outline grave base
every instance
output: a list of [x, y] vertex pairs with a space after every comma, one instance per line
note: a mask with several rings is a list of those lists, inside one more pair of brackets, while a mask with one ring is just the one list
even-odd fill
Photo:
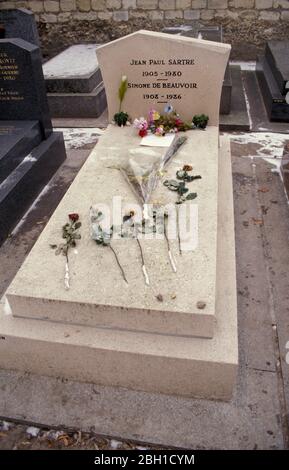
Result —
[[238, 361], [235, 255], [233, 201], [230, 150], [229, 141], [222, 139], [219, 158], [218, 235], [217, 262], [218, 270], [216, 304], [217, 327], [213, 339], [181, 337], [71, 325], [45, 321], [13, 317], [2, 299], [0, 321], [0, 367], [7, 369], [24, 370], [41, 375], [58, 376], [81, 381], [170, 394], [227, 400], [231, 397], [236, 377]]
[[54, 118], [96, 118], [100, 116], [107, 107], [105, 91], [102, 82], [90, 93], [48, 93], [47, 95], [51, 116]]
[[266, 107], [269, 119], [274, 122], [289, 122], [289, 104], [287, 104], [285, 100], [285, 96], [281, 94], [275, 79], [273, 75], [269, 65], [265, 57], [258, 57], [256, 65], [256, 70], [260, 88], [262, 92], [264, 103]]
[[0, 211], [1, 215], [0, 234], [0, 246], [12, 230], [36, 197], [51, 178], [66, 157], [63, 134], [57, 132], [50, 135], [50, 137], [41, 143], [31, 151], [0, 185]]
[[[232, 83], [232, 90], [230, 108], [230, 114], [220, 114], [220, 130], [225, 132], [238, 131], [250, 131], [250, 121], [248, 112], [246, 102], [245, 94], [242, 81], [242, 72], [240, 66], [236, 65], [230, 65], [230, 71]], [[224, 86], [223, 88], [223, 94], [224, 92]]]
[[9, 174], [20, 164], [24, 157], [28, 155], [36, 146], [40, 144], [43, 138], [39, 123], [38, 121], [0, 121], [0, 184], [4, 181]]

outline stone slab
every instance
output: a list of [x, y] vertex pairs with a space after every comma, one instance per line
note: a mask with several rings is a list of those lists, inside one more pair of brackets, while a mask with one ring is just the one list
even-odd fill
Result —
[[231, 399], [236, 377], [238, 359], [236, 283], [233, 202], [230, 151], [229, 142], [223, 139], [218, 160], [220, 174], [222, 178], [219, 182], [218, 230], [218, 245], [217, 312], [218, 320], [214, 339], [189, 338], [101, 329], [69, 325], [54, 322], [30, 320], [13, 317], [2, 300], [0, 327], [0, 366], [6, 369], [24, 370], [38, 374], [64, 377], [82, 381], [94, 382], [101, 385], [110, 385], [148, 391], [226, 400]]
[[99, 47], [97, 53], [107, 95], [109, 117], [110, 121], [119, 109], [117, 93], [123, 75], [128, 76], [128, 89], [123, 104], [123, 109], [133, 118], [146, 115], [152, 106], [162, 113], [166, 104], [170, 104], [181, 113], [181, 118], [190, 121], [193, 115], [203, 113], [208, 115], [212, 126], [218, 126], [221, 91], [225, 72], [231, 48], [229, 45], [187, 37], [154, 32], [144, 30], [136, 32]]
[[106, 97], [103, 83], [101, 83], [90, 93], [47, 93], [48, 100], [51, 116], [54, 118], [74, 118], [83, 119], [96, 118], [100, 117], [107, 107]]
[[2, 29], [1, 39], [6, 38], [20, 38], [30, 43], [40, 47], [40, 42], [36, 23], [35, 18], [33, 12], [24, 8], [20, 8], [18, 9], [10, 9], [0, 10], [0, 25], [2, 26], [1, 31]]
[[36, 46], [21, 39], [15, 39], [0, 39], [1, 57], [0, 80], [0, 120], [37, 120], [40, 122], [43, 138], [48, 138], [52, 131], [52, 126], [50, 117], [43, 76], [40, 49]]
[[249, 111], [247, 107], [245, 93], [243, 86], [242, 74], [240, 66], [230, 65], [230, 70], [232, 82], [232, 92], [231, 99], [230, 114], [224, 114], [220, 115], [220, 130], [228, 132], [229, 131], [246, 131], [250, 130], [250, 122]]
[[289, 122], [289, 104], [285, 102], [285, 97], [281, 94], [275, 79], [272, 73], [269, 65], [265, 57], [258, 57], [256, 65], [256, 71], [258, 79], [262, 94], [269, 118], [271, 121], [284, 122]]
[[220, 113], [221, 115], [226, 114], [224, 115], [230, 114], [231, 110], [232, 92], [232, 73], [230, 65], [229, 66], [229, 62], [226, 68], [224, 80], [222, 88], [220, 107]]
[[69, 47], [55, 57], [46, 62], [43, 66], [43, 70], [47, 92], [52, 93], [90, 93], [101, 83], [102, 79], [95, 50], [100, 46], [96, 44], [77, 44]]
[[35, 146], [39, 145], [42, 139], [41, 130], [38, 121], [0, 121], [0, 184], [9, 174], [32, 150]]
[[[131, 127], [121, 128], [111, 125], [103, 135], [63, 199], [8, 290], [9, 301], [14, 315], [94, 326], [156, 332], [166, 334], [212, 337], [215, 325], [217, 218], [218, 166], [218, 128], [209, 125], [205, 131], [197, 130], [186, 133], [188, 140], [168, 168], [168, 177], [174, 177], [176, 170], [186, 164], [192, 164], [196, 173], [202, 175], [202, 179], [194, 182], [191, 189], [198, 192], [198, 246], [194, 251], [184, 251], [182, 256], [178, 255], [178, 239], [170, 240], [178, 268], [177, 273], [172, 272], [164, 239], [141, 239], [151, 284], [146, 286], [143, 279], [139, 249], [134, 240], [125, 239], [115, 240], [114, 247], [118, 254], [128, 280], [128, 286], [123, 280], [111, 254], [91, 240], [89, 222], [89, 209], [91, 205], [105, 204], [113, 211], [112, 202], [115, 197], [122, 198], [122, 214], [139, 202], [119, 170], [110, 168], [120, 164], [121, 158], [127, 161], [128, 156], [139, 155], [145, 159], [147, 155], [147, 148], [139, 146], [140, 140], [135, 129]], [[61, 241], [61, 229], [70, 212], [78, 212], [82, 221], [82, 237], [77, 256], [72, 256], [70, 262], [72, 277], [70, 291], [64, 289], [64, 259], [55, 256], [49, 245]], [[176, 196], [160, 183], [152, 200], [174, 204]], [[152, 150], [157, 155], [163, 155], [166, 149], [156, 147]], [[198, 301], [205, 301], [206, 308], [200, 311], [197, 306]], [[156, 298], [160, 293], [163, 297], [163, 303]]]
[[273, 40], [266, 43], [265, 56], [270, 66], [271, 71], [277, 83], [281, 95], [285, 95], [288, 91], [288, 86], [286, 89], [286, 86], [289, 81], [289, 40], [279, 41], [277, 40]]
[[33, 149], [8, 176], [0, 185], [0, 211], [1, 215], [0, 234], [0, 245], [2, 244], [21, 217], [45, 185], [50, 179], [63, 161], [65, 160], [66, 156], [62, 133], [53, 133], [48, 138]]

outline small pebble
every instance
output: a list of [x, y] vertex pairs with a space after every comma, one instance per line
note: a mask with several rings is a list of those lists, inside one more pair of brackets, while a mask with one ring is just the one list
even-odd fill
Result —
[[202, 301], [198, 301], [197, 304], [197, 308], [202, 310], [206, 307], [206, 303]]
[[160, 294], [159, 293], [156, 297], [157, 300], [161, 302], [163, 302], [163, 296]]

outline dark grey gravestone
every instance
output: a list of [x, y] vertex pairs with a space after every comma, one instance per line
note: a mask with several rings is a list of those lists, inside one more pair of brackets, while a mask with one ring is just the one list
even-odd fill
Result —
[[278, 85], [273, 74], [269, 63], [267, 62], [266, 57], [258, 57], [256, 65], [256, 71], [259, 83], [263, 98], [267, 111], [269, 119], [274, 122], [289, 122], [289, 105], [285, 99], [285, 95], [282, 95]]
[[1, 144], [0, 149], [0, 185], [7, 177], [21, 162], [25, 156], [29, 155], [34, 148], [41, 143], [42, 139], [40, 128], [38, 121], [0, 121], [0, 140]]
[[276, 81], [281, 94], [284, 95], [289, 91], [286, 89], [286, 85], [289, 81], [289, 38], [288, 40], [280, 41], [274, 40], [270, 41], [266, 44], [265, 55], [266, 60], [270, 67], [272, 73]]
[[55, 57], [46, 62], [43, 66], [43, 69], [47, 92], [52, 93], [91, 93], [102, 82], [102, 78], [97, 58], [96, 52], [99, 46], [98, 44], [78, 44], [69, 47]]
[[0, 185], [0, 212], [1, 216], [0, 233], [0, 247], [17, 223], [46, 184], [50, 181], [56, 170], [66, 158], [66, 153], [62, 133], [54, 132], [49, 138], [43, 141], [30, 152], [30, 153]]
[[62, 133], [53, 133], [46, 95], [40, 52], [38, 47], [21, 39], [0, 39], [0, 215], [0, 245], [5, 239], [40, 191], [51, 178], [66, 157]]
[[40, 47], [40, 42], [37, 27], [35, 20], [34, 15], [31, 11], [24, 9], [9, 9], [7, 10], [0, 10], [0, 39], [9, 38], [20, 38], [37, 46]]
[[11, 120], [35, 120], [39, 121], [43, 135], [43, 138], [47, 138], [52, 132], [52, 126], [46, 93], [41, 60], [40, 51], [38, 47], [21, 39], [0, 39], [0, 119]]

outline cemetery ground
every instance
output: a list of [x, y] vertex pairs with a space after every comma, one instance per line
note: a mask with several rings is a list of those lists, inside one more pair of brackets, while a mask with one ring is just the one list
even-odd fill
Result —
[[[0, 370], [0, 449], [78, 448], [97, 449], [168, 447], [203, 449], [289, 449], [288, 413], [289, 407], [289, 366], [286, 362], [289, 337], [288, 302], [289, 260], [288, 243], [289, 223], [288, 204], [279, 173], [280, 161], [287, 134], [264, 132], [230, 134], [233, 170], [237, 276], [238, 300], [239, 356], [240, 363], [237, 386], [232, 400], [228, 403], [171, 396], [94, 385], [12, 371]], [[62, 197], [89, 154], [103, 130], [99, 128], [77, 129], [77, 122], [71, 122], [71, 128], [63, 129], [68, 157], [8, 239], [0, 249], [0, 263], [3, 268], [0, 275], [0, 290], [2, 295], [20, 267]]]

